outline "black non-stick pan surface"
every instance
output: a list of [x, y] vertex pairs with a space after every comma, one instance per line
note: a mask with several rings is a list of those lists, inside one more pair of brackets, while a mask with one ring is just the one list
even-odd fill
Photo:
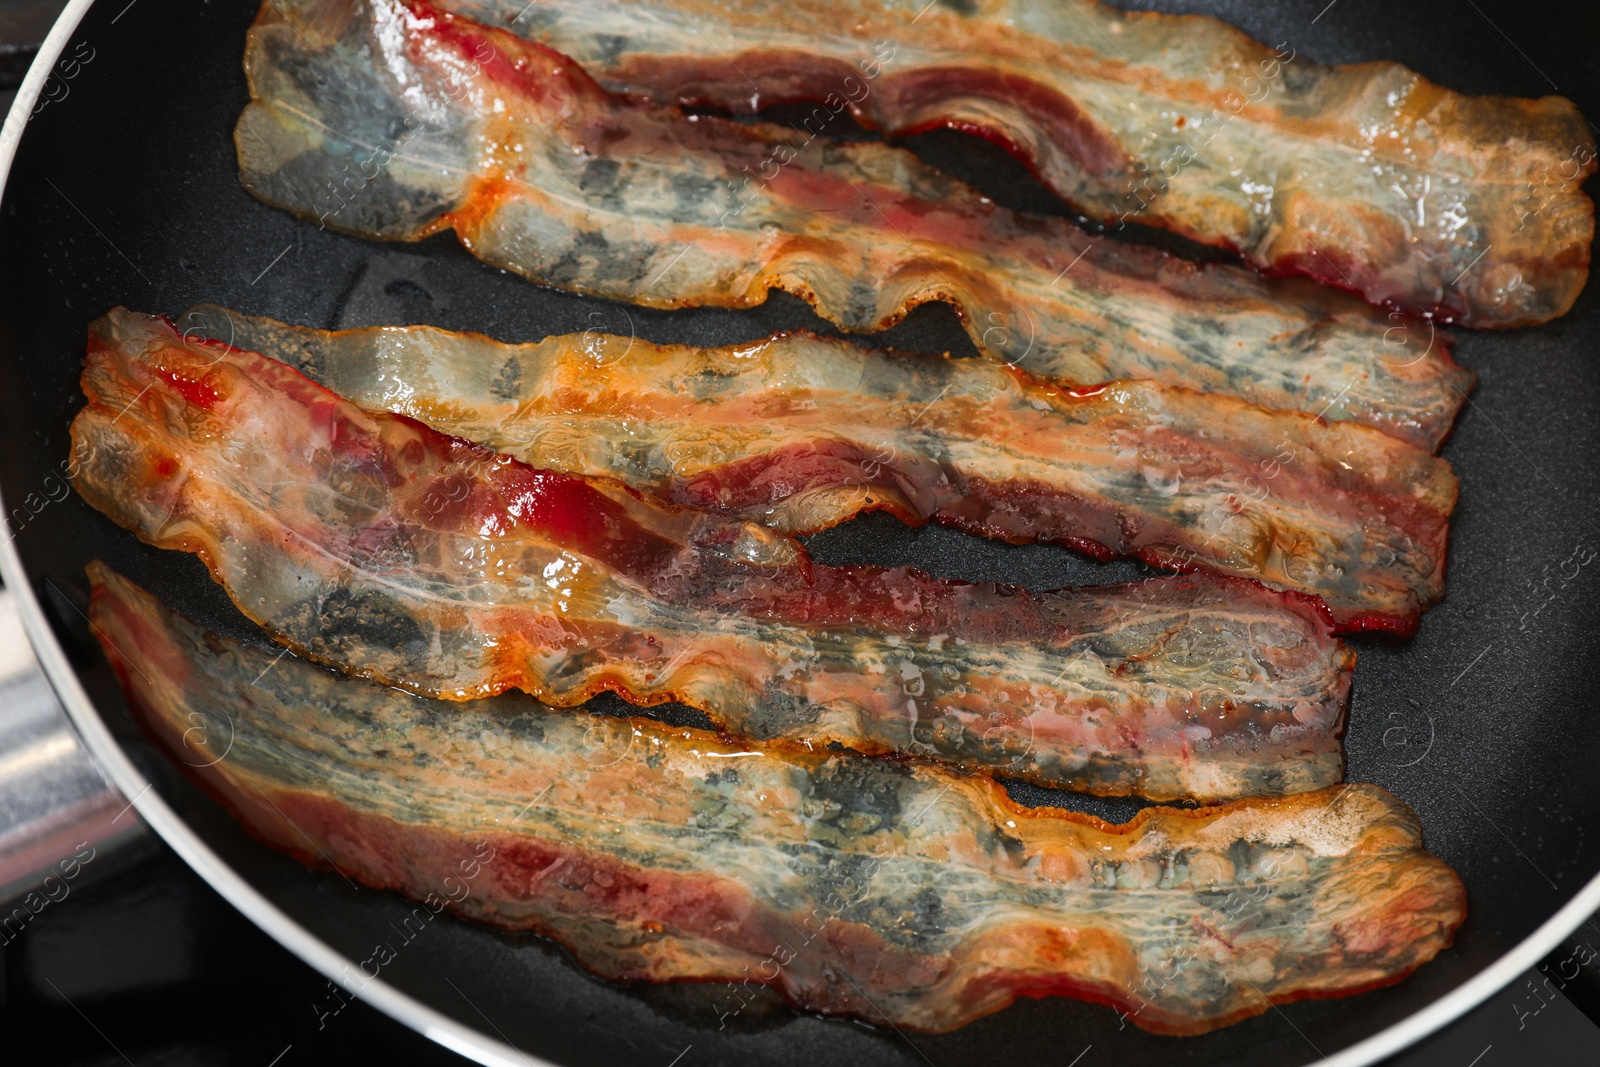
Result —
[[[1486, 969], [1555, 913], [1600, 870], [1600, 728], [1593, 722], [1600, 682], [1600, 525], [1600, 286], [1591, 285], [1570, 315], [1539, 329], [1461, 335], [1457, 353], [1480, 381], [1444, 453], [1462, 477], [1446, 600], [1427, 615], [1414, 641], [1362, 638], [1348, 733], [1349, 778], [1386, 786], [1420, 813], [1429, 847], [1462, 874], [1473, 909], [1454, 947], [1398, 986], [1343, 1000], [1296, 1003], [1202, 1038], [1158, 1038], [1121, 1023], [1112, 1010], [1063, 999], [1027, 1001], [945, 1036], [911, 1034], [807, 1016], [759, 999], [726, 1019], [733, 995], [720, 985], [618, 986], [591, 979], [550, 941], [504, 935], [443, 916], [400, 948], [378, 977], [467, 1026], [559, 1064], [663, 1064], [765, 1064], [1275, 1064], [1313, 1063], [1408, 1017]], [[245, 0], [106, 0], [85, 16], [20, 144], [0, 217], [0, 484], [27, 579], [105, 722], [197, 834], [273, 903], [355, 962], [396, 937], [401, 897], [355, 888], [336, 874], [311, 872], [256, 843], [141, 741], [84, 623], [85, 563], [102, 557], [209, 627], [265, 644], [190, 555], [150, 550], [59, 487], [88, 323], [114, 305], [174, 313], [203, 300], [318, 327], [426, 323], [519, 341], [591, 328], [703, 345], [742, 342], [781, 328], [829, 329], [800, 302], [780, 295], [755, 310], [654, 312], [548, 291], [474, 261], [447, 235], [416, 245], [379, 245], [333, 234], [254, 201], [238, 184], [230, 131], [247, 98], [240, 56], [256, 4]], [[1261, 39], [1327, 63], [1393, 58], [1456, 90], [1535, 96], [1558, 91], [1600, 118], [1600, 11], [1591, 5], [1480, 1], [1297, 0], [1275, 5], [1194, 1], [1159, 6], [1214, 13]], [[876, 516], [812, 539], [815, 555], [829, 562], [911, 563], [942, 575], [1004, 580], [1044, 588], [1137, 575], [1135, 564], [1096, 565], [1060, 548], [1005, 546]], [[910, 146], [1006, 202], [1064, 213], [1007, 158], [976, 142], [948, 133], [914, 139]], [[973, 351], [948, 308], [924, 307], [881, 339], [909, 349]], [[1135, 806], [1017, 788], [1019, 797], [1123, 818]]]

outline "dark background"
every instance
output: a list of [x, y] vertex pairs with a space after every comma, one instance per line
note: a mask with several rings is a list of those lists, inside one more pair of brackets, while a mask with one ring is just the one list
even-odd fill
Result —
[[[1351, 777], [1383, 783], [1421, 811], [1431, 847], [1462, 870], [1477, 899], [1503, 906], [1471, 921], [1454, 956], [1487, 961], [1593, 873], [1595, 844], [1583, 835], [1595, 812], [1539, 781], [1592, 777], [1593, 733], [1563, 735], [1593, 701], [1579, 658], [1591, 652], [1593, 592], [1576, 590], [1525, 640], [1510, 639], [1545, 573], [1595, 531], [1594, 376], [1571, 356], [1600, 317], [1592, 290], [1569, 318], [1537, 331], [1464, 337], [1460, 353], [1483, 381], [1446, 454], [1462, 472], [1466, 494], [1456, 529], [1453, 592], [1410, 646], [1364, 639], [1351, 741]], [[615, 305], [557, 300], [474, 263], [446, 239], [414, 249], [386, 250], [326, 234], [255, 204], [239, 191], [228, 160], [196, 133], [237, 112], [237, 74], [195, 86], [194, 70], [236, 71], [237, 53], [195, 54], [196, 25], [246, 22], [254, 4], [140, 0], [102, 4], [89, 21], [97, 59], [49, 105], [49, 139], [31, 142], [18, 172], [51, 183], [30, 200], [7, 196], [7, 225], [32, 239], [44, 277], [10, 277], [32, 295], [39, 336], [76, 338], [112, 296], [142, 309], [175, 311], [201, 298], [318, 325], [420, 321], [464, 329], [493, 314], [499, 334], [626, 327]], [[29, 1063], [163, 1063], [458, 1062], [358, 1003], [318, 1022], [327, 983], [260, 934], [155, 842], [92, 870], [0, 954], [0, 1048], [21, 1050]], [[1449, 2], [1410, 7], [1357, 0], [1221, 5], [1225, 16], [1267, 40], [1291, 40], [1316, 59], [1398, 58], [1457, 89], [1533, 95], [1566, 90], [1595, 114], [1600, 104], [1570, 86], [1596, 86], [1596, 16], [1590, 5]], [[1600, 1063], [1600, 1034], [1556, 993], [1538, 997], [1519, 980], [1469, 1017], [1395, 1063], [1486, 1067], [1539, 1057], [1552, 1064]], [[1106, 574], [1060, 553], [973, 546], [940, 530], [904, 531], [875, 520], [818, 540], [818, 555], [893, 560], [1042, 586]], [[953, 135], [927, 135], [910, 146], [1015, 206], [1062, 211], [1006, 159]], [[635, 313], [626, 321], [661, 341], [817, 324], [798, 302], [777, 298], [749, 315]], [[911, 1048], [943, 1067], [1052, 1016], [1104, 1028], [1104, 1010], [1057, 1002], [1024, 1004], [946, 1044], [919, 1040]], [[716, 1040], [666, 1047], [667, 1027], [619, 1036], [621, 1013], [563, 1020], [624, 1062], [692, 1067]], [[72, 500], [25, 533], [28, 552], [88, 530], [120, 566], [159, 566]], [[238, 627], [195, 565], [170, 568], [155, 588], [210, 624]], [[347, 903], [336, 880], [261, 860], [281, 890], [307, 909], [324, 899], [332, 917]], [[907, 348], [962, 344], [950, 315], [926, 308], [894, 332]], [[1235, 1040], [1312, 1058], [1280, 1019], [1264, 1018], [1232, 1030]], [[1296, 1009], [1292, 1015], [1330, 1030], [1389, 993]], [[47, 400], [17, 417], [38, 418], [37, 448], [54, 456], [70, 411]], [[49, 5], [5, 2], [0, 26], [41, 27]], [[822, 1046], [851, 1023], [766, 1030]], [[68, 645], [74, 588], [63, 567], [53, 609]], [[617, 1003], [615, 991], [568, 980], [571, 1005]], [[72, 342], [49, 343], [33, 355], [50, 375], [65, 367]], [[117, 48], [148, 25], [170, 26], [164, 47]], [[545, 974], [571, 972], [554, 949], [520, 946]], [[449, 935], [498, 960], [492, 934], [451, 927]], [[112, 112], [124, 119], [89, 145], [74, 130]], [[1440, 964], [1394, 992], [1448, 988]], [[1409, 762], [1436, 733], [1439, 747], [1423, 775]], [[0, 51], [0, 64], [20, 73], [26, 44]], [[1089, 1046], [1080, 1067], [1109, 1063], [1110, 1049]], [[894, 1034], [865, 1046], [903, 1060]], [[164, 202], [196, 228], [174, 233]], [[1490, 817], [1506, 844], [1483, 848]], [[654, 992], [642, 1015], [673, 1006]], [[145, 93], [169, 110], [141, 112]], [[162, 788], [193, 802], [167, 775]], [[12, 403], [36, 403], [19, 387]], [[1057, 1048], [1064, 1066], [1079, 1050]]]

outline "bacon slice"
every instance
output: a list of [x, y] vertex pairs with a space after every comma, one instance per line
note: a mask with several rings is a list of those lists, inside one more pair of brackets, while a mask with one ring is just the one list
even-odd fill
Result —
[[[543, 468], [616, 477], [647, 493], [796, 534], [826, 528], [867, 509], [886, 509], [911, 522], [935, 521], [1009, 541], [1063, 541], [1105, 560], [1120, 555], [1250, 578], [1322, 598], [1340, 630], [1414, 631], [1420, 609], [1442, 596], [1449, 518], [1458, 489], [1447, 462], [1357, 423], [1328, 424], [1299, 413], [1267, 412], [1236, 400], [1138, 382], [1075, 393], [1036, 384], [1015, 370], [988, 361], [902, 356], [802, 334], [722, 349], [654, 345], [641, 340], [586, 333], [519, 347], [423, 327], [323, 332], [200, 306], [180, 318], [187, 336], [208, 336], [285, 362], [367, 410], [392, 410]], [[121, 337], [145, 344], [138, 317], [119, 311]]]
[[1097, 792], [1208, 798], [1308, 790], [1340, 780], [1342, 719], [1354, 657], [1309, 604], [1243, 581], [1189, 577], [1038, 595], [992, 584], [944, 582], [901, 568], [813, 566], [797, 542], [761, 527], [650, 500], [619, 484], [535, 469], [395, 414], [368, 414], [277, 362], [219, 344], [187, 343], [162, 321], [119, 315], [92, 327], [82, 387], [91, 402], [72, 423], [80, 494], [153, 545], [197, 552], [243, 611], [291, 648], [351, 673], [427, 695], [462, 700], [519, 688], [555, 705], [574, 705], [607, 688], [640, 705], [682, 700], [738, 736], [920, 755]]
[[795, 1007], [924, 1030], [950, 1030], [1026, 996], [1068, 995], [1112, 1004], [1148, 1031], [1199, 1034], [1295, 999], [1350, 994], [1398, 980], [1448, 945], [1466, 910], [1458, 876], [1422, 848], [1416, 816], [1386, 792], [1366, 784], [1201, 810], [1148, 809], [1123, 826], [1056, 809], [1020, 808], [994, 782], [925, 765], [731, 745], [708, 733], [650, 722], [558, 713], [522, 696], [444, 707], [207, 634], [104, 566], [93, 564], [92, 625], [146, 731], [262, 840], [307, 862], [506, 929], [534, 930], [561, 941], [587, 969], [615, 980], [728, 979], [724, 1015], [738, 1013], [750, 980], [775, 986]]
[[1328, 68], [1298, 55], [1287, 43], [1269, 49], [1215, 19], [1124, 12], [1092, 0], [983, 0], [970, 4], [882, 3], [853, 0], [540, 0], [439, 0], [441, 6], [530, 37], [575, 59], [610, 89], [747, 114], [783, 102], [816, 101], [815, 123], [844, 110], [894, 136], [946, 125], [1001, 143], [1086, 214], [1112, 223], [1131, 218], [1238, 251], [1254, 266], [1274, 274], [1300, 273], [1384, 304], [1489, 328], [1537, 323], [1566, 313], [1587, 279], [1594, 206], [1579, 188], [1595, 168], [1595, 140], [1577, 109], [1564, 98], [1470, 97], [1451, 92], [1392, 62]]
[[573, 62], [513, 35], [440, 12], [422, 0], [274, 0], [263, 7], [245, 55], [253, 99], [235, 130], [243, 182], [259, 198], [357, 235], [410, 241], [450, 229], [478, 257], [548, 285], [657, 307], [752, 306], [777, 287], [810, 301], [821, 316], [851, 331], [881, 330], [921, 303], [943, 299], [958, 307], [977, 346], [1042, 378], [1079, 386], [1136, 378], [1237, 396], [1262, 406], [1366, 422], [1431, 450], [1444, 438], [1472, 380], [1430, 325], [1390, 320], [1352, 298], [1303, 283], [1271, 283], [1240, 267], [1200, 267], [1153, 250], [1083, 234], [1064, 220], [1017, 216], [884, 144], [835, 144], [771, 126], [751, 126], [623, 100], [604, 92]]

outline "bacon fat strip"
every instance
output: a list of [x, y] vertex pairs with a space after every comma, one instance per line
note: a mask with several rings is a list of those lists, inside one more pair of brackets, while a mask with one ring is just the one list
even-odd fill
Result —
[[574, 705], [607, 688], [640, 705], [682, 700], [736, 736], [918, 755], [1096, 792], [1207, 799], [1316, 789], [1340, 780], [1342, 722], [1354, 657], [1308, 602], [1246, 582], [1193, 576], [1042, 594], [989, 584], [939, 581], [905, 568], [813, 566], [797, 542], [762, 527], [655, 501], [618, 483], [539, 470], [395, 414], [369, 414], [278, 362], [219, 344], [186, 344], [165, 325], [134, 338], [114, 336], [128, 317], [93, 326], [82, 386], [90, 402], [72, 423], [80, 494], [151, 544], [198, 553], [241, 610], [291, 648], [348, 672], [423, 694], [460, 701], [518, 688], [555, 705]]
[[1042, 378], [1076, 386], [1142, 378], [1241, 398], [1261, 406], [1363, 421], [1431, 450], [1445, 437], [1472, 381], [1430, 323], [1392, 321], [1351, 297], [1299, 282], [1270, 282], [1241, 267], [1195, 265], [1144, 247], [1088, 236], [1063, 220], [1014, 215], [923, 165], [908, 153], [879, 144], [836, 144], [788, 129], [700, 116], [611, 96], [570, 60], [512, 35], [439, 11], [423, 0], [276, 0], [263, 6], [245, 53], [252, 97], [235, 130], [242, 180], [257, 197], [352, 234], [411, 241], [450, 229], [480, 259], [564, 289], [659, 307], [752, 306], [777, 287], [809, 300], [821, 316], [850, 331], [878, 331], [926, 301], [953, 303], [977, 346]]
[[832, 753], [733, 746], [704, 731], [552, 710], [522, 695], [446, 707], [207, 634], [101, 564], [92, 564], [92, 625], [143, 727], [261, 840], [300, 859], [506, 929], [534, 930], [561, 941], [587, 969], [613, 980], [728, 979], [730, 990], [718, 1014], [735, 1014], [748, 995], [745, 979], [772, 985], [797, 1008], [945, 1032], [1026, 996], [1065, 995], [1108, 1003], [1149, 1031], [1200, 1034], [1295, 999], [1344, 995], [1395, 982], [1447, 946], [1466, 913], [1463, 885], [1444, 863], [1423, 850], [1416, 816], [1385, 791], [1365, 784], [1197, 810], [1148, 809], [1123, 826], [1058, 809], [1020, 808], [993, 781], [931, 766]]
[[[869, 509], [887, 509], [909, 522], [937, 521], [992, 538], [1065, 542], [1105, 560], [1119, 555], [1248, 578], [1321, 598], [1340, 630], [1414, 631], [1420, 610], [1442, 596], [1450, 514], [1458, 491], [1448, 463], [1359, 423], [1325, 423], [1301, 413], [1265, 411], [1230, 398], [1137, 382], [1067, 393], [991, 361], [901, 355], [803, 334], [719, 349], [655, 345], [642, 340], [587, 333], [520, 346], [423, 327], [325, 332], [202, 306], [180, 317], [186, 336], [208, 336], [285, 362], [365, 409], [395, 411], [544, 469], [615, 477], [656, 496], [795, 533], [818, 531]], [[160, 325], [119, 310], [135, 343]]]
[[846, 109], [892, 135], [946, 126], [979, 134], [1018, 155], [1053, 189], [1096, 219], [1162, 225], [1197, 241], [1238, 250], [1251, 265], [1273, 274], [1303, 274], [1383, 304], [1483, 327], [1525, 326], [1565, 314], [1586, 282], [1594, 227], [1593, 204], [1580, 188], [1595, 168], [1595, 139], [1575, 105], [1563, 98], [1471, 97], [1452, 92], [1391, 61], [1330, 68], [1297, 54], [1290, 41], [1269, 49], [1215, 19], [1125, 12], [1093, 0], [993, 0], [928, 6], [926, 0], [540, 0], [440, 0], [441, 6], [529, 37], [573, 58], [610, 89], [675, 103], [748, 113], [783, 102], [814, 101], [813, 126]]

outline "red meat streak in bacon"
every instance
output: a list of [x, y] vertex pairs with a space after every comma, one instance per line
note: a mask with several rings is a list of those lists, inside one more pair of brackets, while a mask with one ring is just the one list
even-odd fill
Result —
[[910, 523], [936, 521], [991, 538], [1067, 543], [1103, 559], [1121, 554], [1184, 570], [1215, 571], [1322, 598], [1337, 629], [1380, 628], [1406, 634], [1443, 589], [1448, 522], [1457, 487], [1447, 464], [1369, 428], [1250, 408], [1235, 400], [1132, 382], [1066, 392], [984, 361], [898, 355], [797, 333], [715, 350], [588, 334], [517, 346], [420, 327], [327, 332], [291, 326], [210, 306], [186, 312], [187, 332], [224, 336], [309, 373], [362, 406], [396, 411], [540, 467], [616, 479], [664, 499], [799, 534], [828, 528], [864, 510], [885, 509]]
[[[1236, 251], [1267, 274], [1303, 274], [1385, 305], [1494, 328], [1540, 322], [1566, 312], [1584, 283], [1593, 229], [1593, 206], [1579, 189], [1596, 165], [1593, 138], [1570, 101], [1462, 97], [1392, 63], [1326, 68], [1281, 46], [1270, 50], [1211, 19], [1119, 12], [1098, 3], [1073, 3], [1069, 12], [1049, 3], [984, 3], [967, 10], [905, 11], [843, 1], [726, 7], [691, 2], [625, 7], [588, 0], [556, 0], [528, 21], [511, 0], [441, 0], [442, 8], [511, 30], [577, 58], [608, 88], [669, 103], [745, 114], [781, 103], [817, 103], [900, 137], [947, 125], [998, 144], [1087, 214], [1110, 222], [1129, 217]], [[1266, 188], [1265, 210], [1246, 193]]]
[[[785, 130], [692, 116], [610, 96], [563, 56], [424, 4], [382, 0], [367, 7], [316, 8], [293, 34], [273, 5], [264, 8], [247, 52], [253, 97], [236, 130], [242, 179], [256, 196], [350, 233], [411, 241], [449, 228], [484, 261], [572, 291], [660, 307], [752, 307], [778, 288], [810, 301], [821, 316], [851, 331], [879, 330], [926, 301], [950, 302], [982, 352], [1069, 386], [1135, 378], [1238, 396], [1257, 404], [1367, 423], [1431, 450], [1443, 440], [1471, 382], [1434, 331], [1421, 355], [1407, 329], [1354, 301], [1301, 284], [1270, 283], [1237, 268], [1195, 266], [1148, 249], [1090, 236], [1064, 222], [1009, 213], [895, 149], [873, 144], [836, 145]], [[330, 64], [326, 78], [354, 77], [359, 96], [386, 99], [413, 128], [403, 134], [342, 94], [317, 94], [315, 72]], [[332, 144], [357, 144], [362, 175], [376, 159], [380, 177], [356, 182], [340, 177], [353, 161], [335, 153]], [[394, 78], [419, 85], [420, 104]]]
[[204, 633], [101, 564], [93, 564], [90, 621], [143, 728], [260, 839], [315, 866], [510, 929], [532, 929], [559, 938], [583, 965], [610, 979], [740, 979], [756, 972], [798, 1007], [926, 1030], [950, 1030], [1022, 997], [1063, 994], [1117, 1006], [1140, 1027], [1167, 1034], [1200, 1033], [1302, 997], [1343, 995], [1396, 981], [1448, 944], [1465, 911], [1459, 879], [1420, 847], [1414, 815], [1370, 785], [1201, 810], [1149, 809], [1121, 827], [1073, 812], [1018, 807], [991, 781], [841, 754], [738, 750], [703, 732], [596, 717], [588, 723], [520, 697], [442, 708]]
[[[866, 751], [910, 753], [1100, 791], [1215, 797], [1312, 788], [1339, 779], [1338, 737], [1353, 658], [1308, 606], [1243, 582], [1186, 578], [1047, 594], [935, 579], [904, 569], [811, 566], [799, 545], [765, 529], [654, 502], [613, 483], [536, 470], [398, 415], [369, 415], [283, 365], [254, 354], [187, 347], [167, 326], [125, 315], [97, 323], [83, 382], [92, 403], [74, 421], [80, 494], [152, 543], [199, 553], [242, 610], [286, 644], [343, 670], [425, 694], [463, 699], [519, 687], [556, 704], [575, 704], [606, 688], [642, 705], [677, 699], [703, 709], [730, 733], [799, 744], [838, 741]], [[201, 381], [219, 397], [213, 409], [192, 406], [162, 372]], [[155, 464], [176, 455], [178, 472], [163, 478]]]

